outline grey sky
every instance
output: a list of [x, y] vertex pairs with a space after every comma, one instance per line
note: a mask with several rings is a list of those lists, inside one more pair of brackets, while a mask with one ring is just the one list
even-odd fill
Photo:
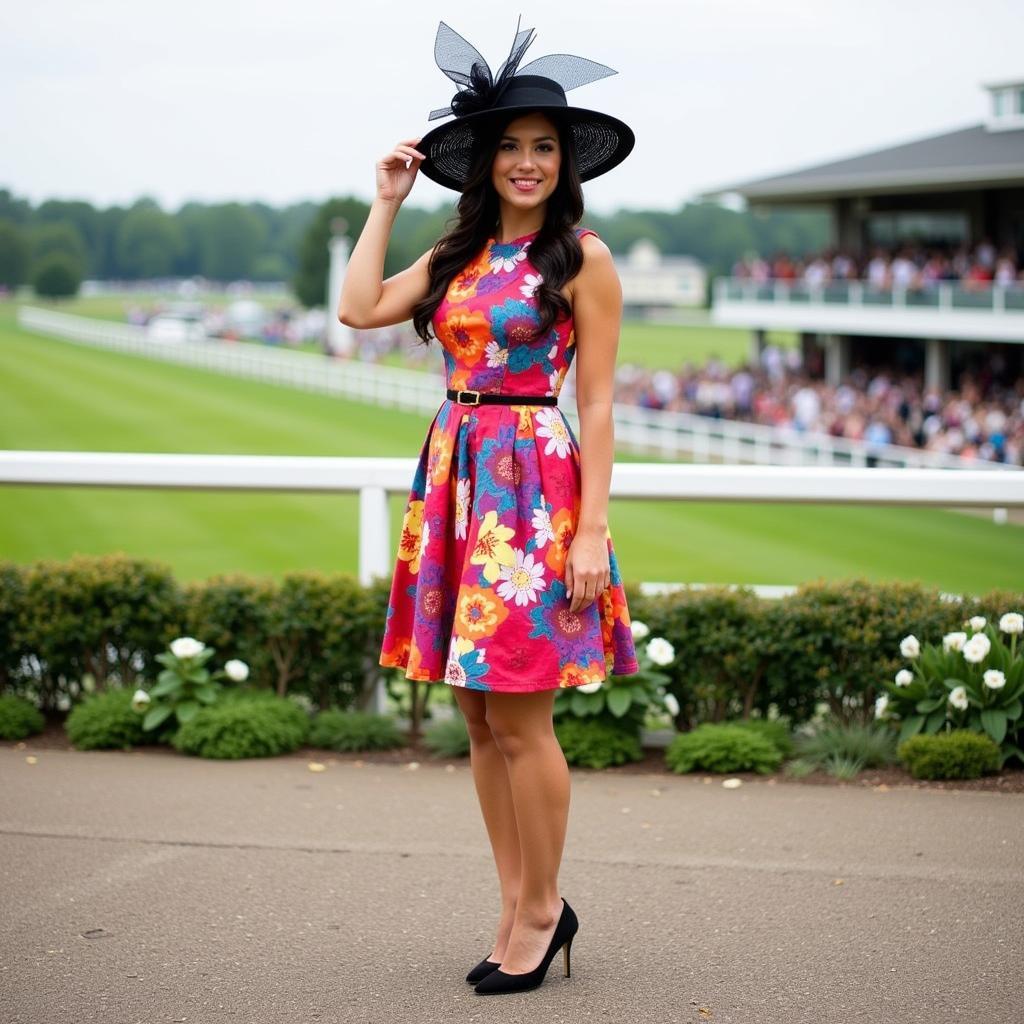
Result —
[[[294, 0], [284, 3], [178, 0], [172, 5], [139, 4], [137, 0], [36, 0], [7, 13], [0, 39], [0, 92], [6, 99], [0, 167], [0, 185], [32, 200], [82, 198], [104, 206], [150, 194], [169, 210], [188, 200], [261, 200], [274, 204], [353, 193], [368, 199], [373, 195], [374, 163], [396, 140], [426, 134], [428, 110], [448, 104], [456, 88], [432, 61], [437, 21], [444, 20], [475, 44], [495, 70], [508, 51], [518, 16], [538, 33], [523, 62], [548, 53], [570, 51], [610, 65], [620, 73], [568, 93], [571, 102], [622, 116], [636, 130], [637, 146], [624, 164], [584, 187], [589, 207], [605, 213], [619, 206], [670, 208], [706, 189], [978, 123], [988, 110], [980, 83], [1024, 75], [1024, 4], [1019, 0], [856, 0], [708, 0], [502, 4]], [[409, 202], [427, 206], [456, 196], [419, 175]]]

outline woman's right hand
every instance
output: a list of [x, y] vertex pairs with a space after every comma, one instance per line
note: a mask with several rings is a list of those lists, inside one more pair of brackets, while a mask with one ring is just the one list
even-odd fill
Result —
[[402, 202], [410, 192], [421, 162], [426, 156], [414, 147], [421, 139], [416, 138], [399, 142], [394, 149], [379, 161], [376, 168], [377, 194], [380, 199], [389, 202]]

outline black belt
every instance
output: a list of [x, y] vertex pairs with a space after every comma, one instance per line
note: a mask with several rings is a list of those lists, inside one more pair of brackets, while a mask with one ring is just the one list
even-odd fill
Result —
[[461, 405], [498, 404], [521, 405], [540, 405], [553, 406], [557, 405], [557, 395], [526, 395], [490, 393], [471, 390], [460, 390], [448, 388], [446, 393], [448, 398]]

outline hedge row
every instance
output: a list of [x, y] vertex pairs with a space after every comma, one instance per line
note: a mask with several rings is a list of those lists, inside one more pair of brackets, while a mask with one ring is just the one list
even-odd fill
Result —
[[[132, 686], [153, 680], [160, 670], [153, 660], [176, 636], [192, 635], [218, 651], [212, 669], [235, 657], [250, 665], [250, 682], [280, 694], [304, 694], [318, 707], [361, 708], [376, 682], [390, 581], [380, 577], [368, 588], [346, 573], [294, 572], [277, 579], [230, 574], [181, 585], [164, 564], [117, 554], [20, 565], [0, 561], [0, 692], [21, 693], [48, 712], [79, 700], [83, 674], [90, 673], [101, 690], [106, 684]], [[808, 720], [823, 701], [840, 722], [869, 720], [882, 680], [891, 680], [902, 664], [898, 641], [908, 633], [936, 641], [974, 614], [993, 619], [1024, 606], [1024, 594], [998, 590], [976, 598], [951, 600], [917, 583], [882, 583], [854, 579], [837, 582], [812, 581], [783, 599], [761, 599], [750, 589], [685, 589], [668, 595], [644, 596], [631, 584], [626, 589], [632, 617], [650, 627], [649, 639], [663, 636], [675, 647], [676, 659], [663, 669], [680, 707], [675, 723], [680, 730], [776, 709], [795, 723]]]

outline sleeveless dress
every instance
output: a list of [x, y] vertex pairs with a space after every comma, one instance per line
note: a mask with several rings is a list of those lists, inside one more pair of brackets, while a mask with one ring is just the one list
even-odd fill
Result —
[[[565, 559], [578, 522], [581, 497], [580, 446], [559, 406], [497, 404], [466, 406], [445, 398], [428, 429], [406, 506], [391, 587], [379, 665], [404, 669], [406, 678], [498, 692], [531, 692], [585, 684], [639, 672], [625, 595], [610, 532], [606, 530], [611, 582], [587, 607], [572, 613], [565, 585]], [[572, 319], [560, 321], [538, 342], [532, 336], [540, 318], [535, 291], [540, 279], [527, 254], [534, 232], [503, 244], [492, 239], [453, 280], [431, 323], [443, 350], [448, 387], [506, 394], [558, 395], [576, 350]], [[595, 232], [577, 228], [578, 237]]]

